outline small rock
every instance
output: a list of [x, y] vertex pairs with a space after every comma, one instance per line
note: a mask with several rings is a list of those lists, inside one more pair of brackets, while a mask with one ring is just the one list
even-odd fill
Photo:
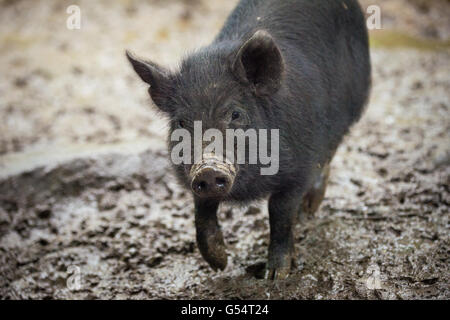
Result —
[[116, 207], [116, 198], [113, 194], [109, 193], [105, 193], [101, 198], [99, 202], [98, 207], [100, 211], [110, 210]]
[[161, 263], [163, 259], [161, 255], [156, 255], [154, 256], [149, 258], [145, 260], [145, 264], [149, 267], [152, 268], [157, 266]]

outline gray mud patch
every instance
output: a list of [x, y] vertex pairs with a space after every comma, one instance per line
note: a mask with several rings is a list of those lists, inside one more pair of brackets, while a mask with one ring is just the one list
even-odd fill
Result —
[[[406, 129], [397, 123], [393, 126], [372, 123], [373, 119], [368, 117], [353, 130], [336, 156], [327, 197], [315, 217], [303, 217], [296, 230], [297, 265], [288, 281], [268, 282], [259, 278], [266, 257], [269, 231], [265, 201], [245, 207], [222, 206], [219, 214], [229, 255], [229, 264], [225, 271], [216, 273], [203, 261], [196, 247], [191, 194], [176, 184], [171, 174], [165, 152], [146, 151], [135, 155], [111, 154], [72, 160], [62, 164], [44, 166], [3, 180], [0, 185], [0, 297], [5, 298], [48, 298], [103, 299], [118, 298], [145, 299], [168, 298], [288, 299], [378, 299], [449, 298], [449, 234], [448, 215], [450, 203], [449, 181], [450, 177], [449, 154], [436, 152], [440, 137], [446, 139], [446, 133], [438, 128], [427, 138], [420, 126]], [[401, 142], [398, 149], [391, 142], [393, 133]], [[379, 134], [381, 129], [391, 130], [390, 135]], [[412, 139], [419, 134], [423, 139]]]

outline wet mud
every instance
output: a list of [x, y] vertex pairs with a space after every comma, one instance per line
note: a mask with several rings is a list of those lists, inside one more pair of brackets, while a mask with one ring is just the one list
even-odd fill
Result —
[[[184, 51], [211, 40], [234, 3], [226, 1], [167, 1], [79, 2], [88, 19], [85, 29], [71, 34], [72, 41], [66, 40], [70, 31], [50, 32], [66, 18], [65, 5], [44, 6], [42, 2], [0, 1], [2, 31], [0, 38], [0, 119], [0, 299], [177, 299], [181, 298], [258, 299], [450, 299], [450, 235], [449, 230], [450, 186], [450, 51], [446, 44], [423, 49], [407, 45], [391, 47], [381, 40], [372, 50], [374, 74], [372, 96], [363, 119], [354, 127], [339, 149], [331, 165], [329, 184], [323, 203], [314, 216], [302, 216], [296, 230], [296, 266], [288, 280], [273, 282], [261, 279], [269, 240], [267, 204], [264, 200], [240, 207], [220, 206], [219, 217], [229, 258], [225, 271], [214, 272], [202, 258], [196, 245], [192, 194], [177, 185], [171, 172], [164, 144], [167, 121], [152, 112], [144, 90], [126, 63], [122, 50], [130, 48], [173, 66]], [[425, 20], [422, 26], [434, 26], [435, 32], [414, 28], [409, 37], [426, 37], [419, 41], [445, 41], [446, 31], [437, 21], [434, 7], [418, 9], [416, 0], [414, 7], [403, 10]], [[408, 19], [396, 18], [394, 10], [388, 12], [386, 23], [399, 26], [401, 33]], [[33, 19], [26, 18], [31, 9]], [[123, 21], [116, 25], [107, 21]]]

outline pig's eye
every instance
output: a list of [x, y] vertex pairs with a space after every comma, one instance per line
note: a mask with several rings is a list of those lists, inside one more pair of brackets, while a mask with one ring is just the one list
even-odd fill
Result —
[[236, 120], [240, 118], [241, 115], [240, 114], [238, 111], [234, 111], [232, 114], [232, 120]]
[[183, 120], [179, 120], [178, 122], [178, 126], [181, 128], [184, 128], [185, 126], [185, 122]]

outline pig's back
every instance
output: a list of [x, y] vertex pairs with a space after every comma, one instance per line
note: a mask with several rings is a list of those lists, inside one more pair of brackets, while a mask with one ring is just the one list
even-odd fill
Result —
[[247, 38], [258, 29], [267, 30], [274, 38], [282, 52], [286, 67], [286, 85], [291, 93], [292, 100], [280, 94], [280, 104], [298, 109], [301, 114], [308, 115], [310, 122], [316, 124], [311, 143], [320, 141], [323, 146], [323, 154], [333, 153], [352, 123], [360, 118], [369, 93], [371, 74], [367, 29], [364, 16], [357, 0], [329, 0], [325, 1], [299, 0], [241, 0], [228, 19], [214, 42], [235, 41]]

